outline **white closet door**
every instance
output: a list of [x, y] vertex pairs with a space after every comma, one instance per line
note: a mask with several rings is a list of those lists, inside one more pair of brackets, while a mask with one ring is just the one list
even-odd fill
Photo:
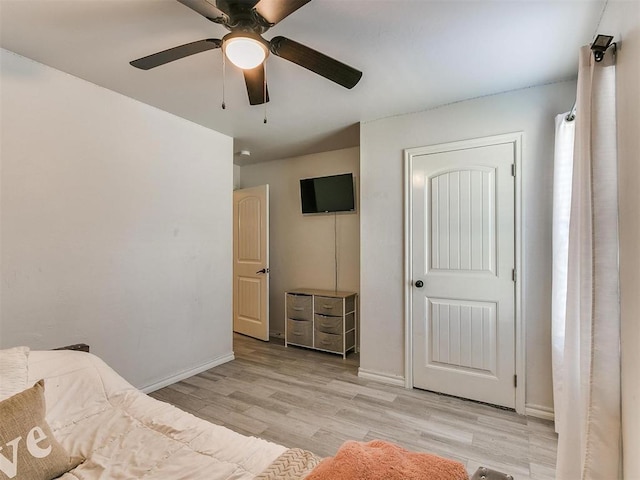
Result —
[[513, 142], [413, 156], [412, 210], [413, 332], [413, 386], [425, 389], [509, 407], [515, 407], [515, 285], [513, 276], [515, 237], [515, 184], [512, 169], [515, 159]]

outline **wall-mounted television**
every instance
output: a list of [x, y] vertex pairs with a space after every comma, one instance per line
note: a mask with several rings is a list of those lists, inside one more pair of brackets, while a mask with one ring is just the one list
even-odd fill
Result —
[[322, 177], [300, 179], [301, 206], [303, 214], [355, 211], [354, 181], [351, 173], [342, 174]]

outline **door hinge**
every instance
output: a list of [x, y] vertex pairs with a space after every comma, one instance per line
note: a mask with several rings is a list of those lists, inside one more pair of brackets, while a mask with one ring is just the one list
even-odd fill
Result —
[[516, 168], [515, 164], [512, 164], [511, 167], [511, 173], [514, 178], [516, 175]]
[[517, 375], [514, 375], [514, 388], [517, 388]]
[[517, 273], [515, 268], [513, 269], [512, 270], [512, 281], [515, 282], [516, 282], [517, 278]]

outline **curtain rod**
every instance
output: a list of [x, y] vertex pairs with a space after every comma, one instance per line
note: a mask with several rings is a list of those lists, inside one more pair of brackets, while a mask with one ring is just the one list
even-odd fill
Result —
[[570, 122], [574, 120], [575, 120], [576, 108], [576, 106], [577, 100], [575, 100], [573, 105], [571, 109], [565, 118], [565, 120]]

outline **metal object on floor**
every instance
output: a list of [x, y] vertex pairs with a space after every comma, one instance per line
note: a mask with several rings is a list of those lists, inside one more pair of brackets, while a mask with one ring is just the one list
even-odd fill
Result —
[[511, 475], [487, 468], [488, 467], [479, 467], [476, 471], [471, 478], [471, 480], [514, 480], [514, 477]]

